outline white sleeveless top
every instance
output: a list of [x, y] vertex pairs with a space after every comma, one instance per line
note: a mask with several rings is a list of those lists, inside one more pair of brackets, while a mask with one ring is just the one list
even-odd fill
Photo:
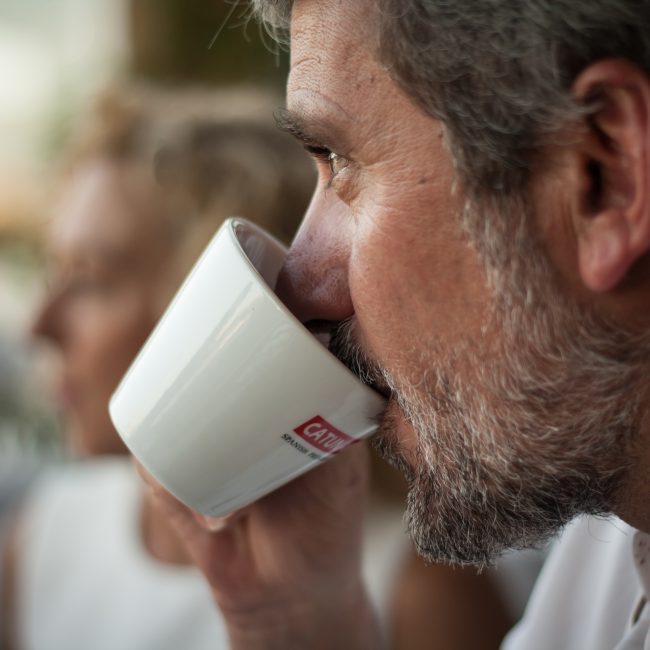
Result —
[[51, 470], [32, 490], [25, 506], [18, 549], [19, 555], [16, 586], [19, 619], [17, 626], [22, 649], [29, 650], [216, 650], [229, 648], [224, 624], [202, 575], [193, 567], [167, 565], [152, 558], [142, 544], [139, 519], [142, 485], [128, 459], [112, 458], [107, 460], [83, 462]]

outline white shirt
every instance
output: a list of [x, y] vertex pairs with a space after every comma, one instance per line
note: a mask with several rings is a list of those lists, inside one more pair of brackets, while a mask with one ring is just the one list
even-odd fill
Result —
[[546, 562], [522, 620], [504, 641], [503, 650], [650, 650], [650, 607], [644, 605], [644, 601], [650, 591], [650, 536], [637, 531], [616, 518], [603, 519], [591, 517], [579, 517], [567, 528]]
[[140, 527], [141, 483], [128, 459], [86, 461], [57, 469], [38, 482], [27, 502], [22, 522], [17, 578], [18, 630], [24, 650], [220, 650], [228, 647], [225, 628], [203, 576], [193, 567], [163, 564], [151, 557], [142, 544]]

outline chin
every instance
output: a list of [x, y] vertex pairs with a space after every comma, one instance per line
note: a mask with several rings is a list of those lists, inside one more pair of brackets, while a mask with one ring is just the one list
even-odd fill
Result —
[[128, 455], [128, 450], [111, 425], [107, 426], [106, 423], [89, 423], [73, 416], [67, 420], [68, 439], [68, 447], [74, 456], [82, 458], [107, 455]]
[[415, 461], [415, 455], [412, 450], [416, 447], [416, 432], [407, 420], [395, 399], [391, 398], [382, 416], [379, 429], [371, 439], [371, 443], [381, 458], [402, 473], [410, 484], [416, 476]]

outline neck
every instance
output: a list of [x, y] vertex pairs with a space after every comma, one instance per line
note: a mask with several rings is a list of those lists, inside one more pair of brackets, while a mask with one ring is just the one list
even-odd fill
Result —
[[[632, 464], [616, 497], [615, 514], [632, 526], [637, 529], [650, 534], [650, 484], [647, 479], [650, 465], [650, 409], [642, 415], [637, 436], [631, 444], [628, 455], [632, 460]], [[650, 403], [650, 389], [644, 403]]]

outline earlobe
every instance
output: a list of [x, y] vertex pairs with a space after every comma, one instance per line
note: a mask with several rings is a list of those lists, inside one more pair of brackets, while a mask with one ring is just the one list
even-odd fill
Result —
[[604, 292], [612, 289], [621, 282], [627, 271], [630, 254], [628, 237], [629, 233], [621, 214], [617, 210], [601, 213], [578, 237], [578, 253], [579, 271], [584, 284], [590, 290], [596, 292]]
[[650, 166], [647, 161], [650, 150], [650, 81], [644, 72], [628, 61], [601, 61], [586, 69], [575, 82], [573, 89], [576, 98], [582, 103], [591, 103], [595, 106], [587, 122], [588, 132], [583, 140], [581, 161], [586, 182], [580, 185], [582, 194], [575, 214], [578, 245], [578, 267], [583, 284], [592, 291], [599, 292], [611, 291], [624, 281], [637, 261], [650, 250], [650, 204], [648, 192], [650, 181]]

